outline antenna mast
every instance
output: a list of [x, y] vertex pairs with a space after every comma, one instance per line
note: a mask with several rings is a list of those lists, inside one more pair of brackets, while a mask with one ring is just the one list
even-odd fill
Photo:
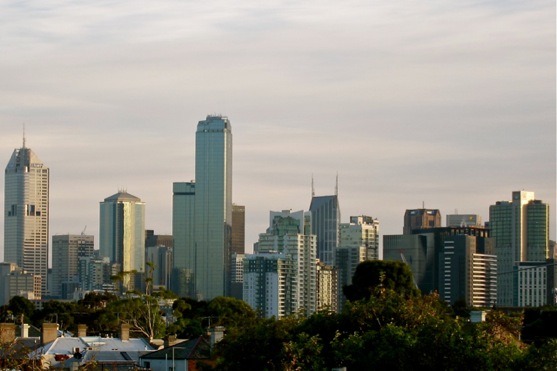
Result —
[[335, 192], [335, 196], [338, 196], [338, 173], [337, 171], [336, 177]]
[[315, 195], [314, 186], [314, 180], [313, 175], [312, 173], [311, 182], [311, 191], [312, 199]]
[[26, 144], [25, 129], [25, 124], [23, 124], [23, 148], [26, 148]]

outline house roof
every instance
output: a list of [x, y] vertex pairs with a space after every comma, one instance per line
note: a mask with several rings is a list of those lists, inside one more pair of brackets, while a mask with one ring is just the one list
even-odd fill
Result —
[[204, 336], [201, 336], [157, 351], [151, 352], [145, 355], [141, 356], [141, 359], [149, 359], [153, 360], [158, 359], [174, 359], [178, 360], [193, 359], [206, 359], [210, 357], [210, 343], [208, 338]]

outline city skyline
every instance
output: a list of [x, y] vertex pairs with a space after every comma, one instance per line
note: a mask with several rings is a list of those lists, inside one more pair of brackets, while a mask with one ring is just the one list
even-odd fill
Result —
[[511, 191], [526, 189], [550, 205], [550, 238], [555, 241], [555, 3], [544, 0], [525, 3], [463, 2], [457, 4], [369, 3], [356, 1], [342, 6], [329, 2], [278, 6], [215, 2], [193, 6], [176, 2], [153, 4], [122, 1], [110, 7], [99, 5], [70, 6], [54, 0], [39, 8], [32, 4], [0, 4], [1, 49], [6, 51], [0, 63], [2, 90], [0, 153], [6, 165], [13, 150], [22, 146], [22, 126], [26, 125], [27, 145], [50, 167], [50, 235], [80, 233], [84, 228], [98, 240], [98, 201], [122, 187], [146, 202], [146, 228], [161, 234], [172, 233], [172, 183], [194, 180], [194, 130], [199, 118], [216, 111], [229, 117], [234, 126], [234, 166], [233, 203], [245, 205], [247, 252], [267, 226], [269, 210], [309, 210], [313, 177], [317, 195], [334, 195], [337, 172], [339, 181], [338, 195], [343, 224], [356, 215], [369, 215], [381, 221], [380, 235], [401, 234], [405, 209], [425, 207], [441, 210], [443, 225], [446, 214], [479, 214], [487, 222], [491, 203], [508, 200]]

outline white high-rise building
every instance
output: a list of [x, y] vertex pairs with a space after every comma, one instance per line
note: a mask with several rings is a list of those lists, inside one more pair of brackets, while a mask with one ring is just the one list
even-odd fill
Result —
[[41, 293], [45, 296], [47, 289], [47, 279], [49, 244], [49, 170], [33, 151], [25, 146], [25, 139], [22, 148], [15, 149], [5, 170], [4, 237], [4, 261], [15, 263], [29, 274], [41, 276]]
[[259, 253], [245, 256], [244, 263], [244, 278], [243, 297], [246, 302], [267, 317], [274, 316], [280, 318], [285, 316], [302, 312], [309, 315], [317, 311], [317, 236], [311, 233], [311, 213], [302, 211], [292, 212], [287, 210], [280, 212], [271, 212], [270, 226], [265, 233], [260, 234], [259, 243]]
[[135, 284], [133, 281], [131, 272], [144, 273], [145, 263], [145, 203], [139, 198], [124, 191], [121, 191], [103, 200], [100, 204], [100, 252], [101, 256], [109, 258], [111, 262], [119, 265], [119, 271], [123, 273], [123, 279], [122, 284], [125, 289], [133, 289]]

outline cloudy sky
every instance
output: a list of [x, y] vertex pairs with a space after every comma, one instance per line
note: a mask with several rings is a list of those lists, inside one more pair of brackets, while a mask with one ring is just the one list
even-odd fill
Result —
[[14, 148], [20, 147], [25, 124], [27, 143], [51, 169], [51, 234], [87, 232], [98, 236], [99, 202], [123, 188], [147, 202], [146, 227], [160, 234], [171, 234], [172, 182], [194, 179], [194, 149], [196, 124], [208, 114], [228, 115], [233, 129], [234, 203], [246, 205], [247, 250], [267, 226], [269, 210], [309, 209], [313, 176], [316, 195], [334, 194], [337, 173], [343, 222], [353, 215], [368, 214], [380, 220], [382, 234], [401, 234], [405, 208], [439, 208], [442, 214], [478, 213], [487, 221], [489, 204], [511, 198], [512, 190], [530, 190], [552, 207], [551, 236], [555, 240], [556, 180], [555, 1], [389, 1], [385, 0], [313, 1], [131, 1], [6, 1], [0, 2], [0, 155], [6, 165]]

